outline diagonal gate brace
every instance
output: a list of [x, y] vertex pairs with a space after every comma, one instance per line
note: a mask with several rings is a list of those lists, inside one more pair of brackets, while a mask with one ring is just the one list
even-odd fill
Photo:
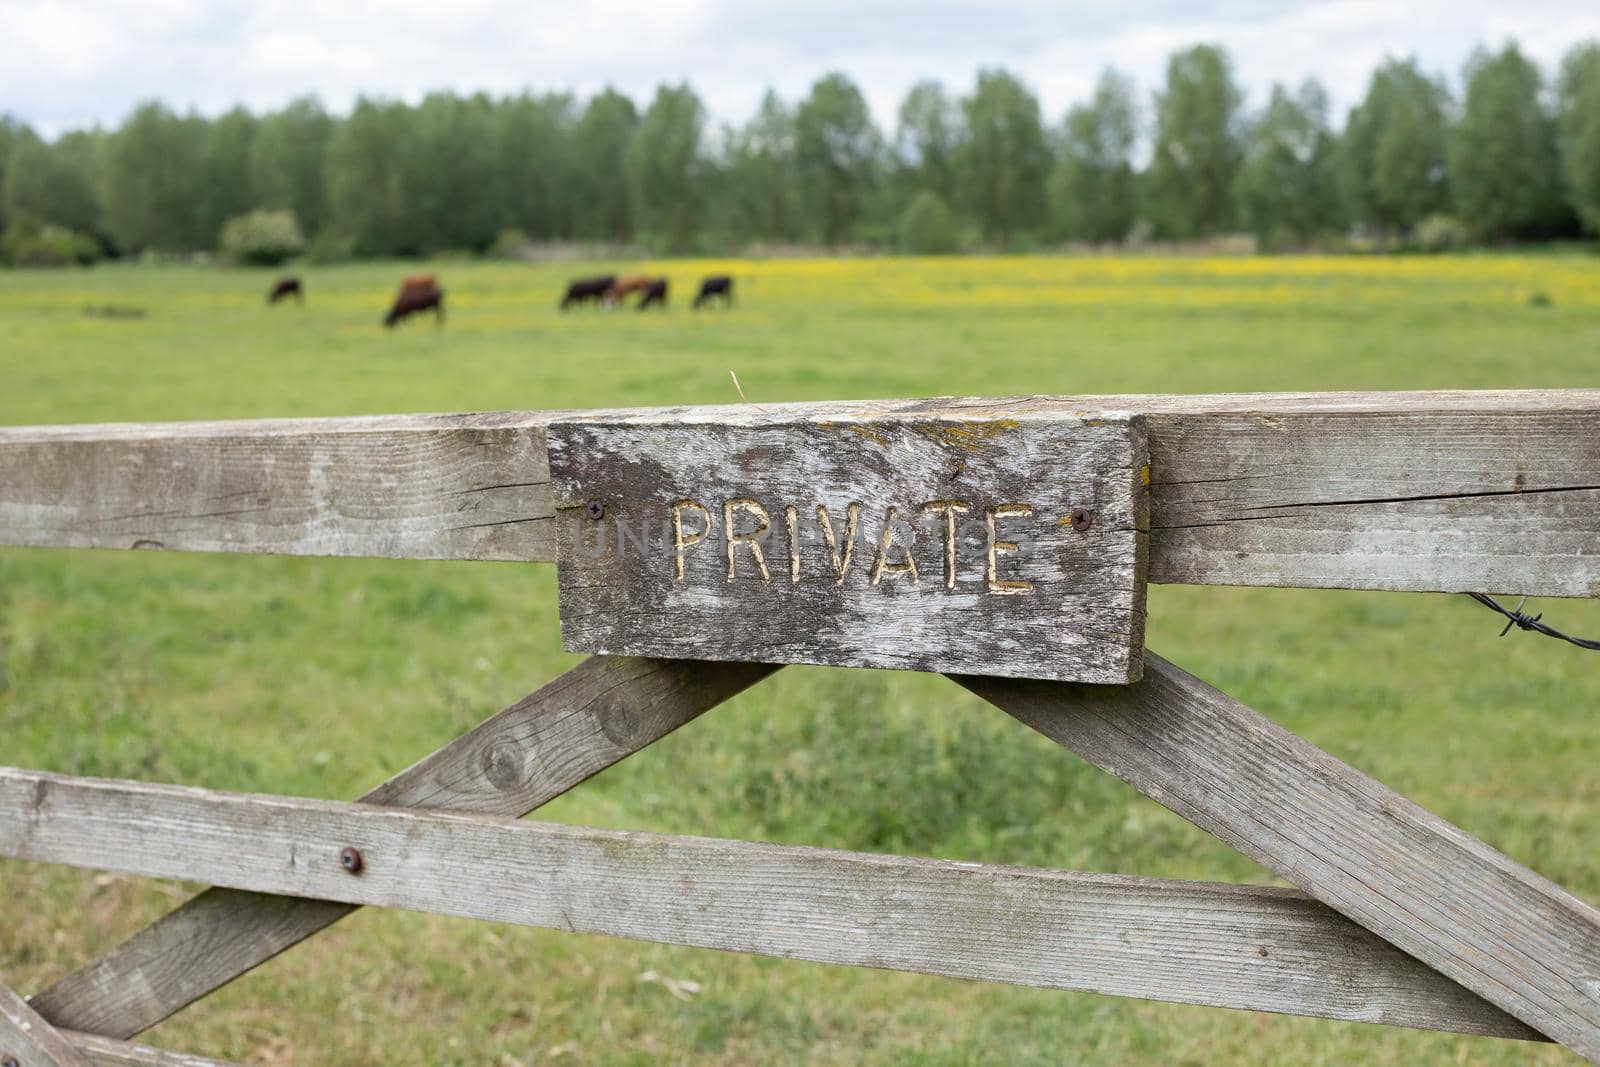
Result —
[[1591, 905], [1170, 663], [1147, 652], [1143, 680], [1129, 687], [1116, 687], [959, 676], [960, 684], [1226, 842], [1352, 920], [1586, 1058], [1600, 1064], [1600, 913]]

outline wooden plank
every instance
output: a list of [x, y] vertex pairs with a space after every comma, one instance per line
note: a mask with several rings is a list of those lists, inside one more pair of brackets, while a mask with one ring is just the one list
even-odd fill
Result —
[[761, 416], [706, 423], [579, 420], [546, 428], [557, 525], [562, 635], [568, 651], [968, 672], [1111, 683], [1132, 681], [1142, 667], [1148, 468], [1142, 419], [1124, 414], [962, 418], [930, 411], [912, 418], [840, 417], [772, 423]]
[[215, 1059], [125, 1042], [69, 1030], [61, 1032], [92, 1067], [235, 1067], [235, 1065]]
[[1100, 687], [963, 677], [959, 683], [1237, 848], [1345, 916], [1592, 1061], [1600, 1062], [1600, 914], [1593, 906], [1172, 665], [1148, 653], [1144, 679], [1131, 687]]
[[[1131, 411], [1145, 414], [1152, 467], [1150, 581], [1173, 583], [1310, 586], [1458, 592], [1469, 590], [1591, 597], [1600, 589], [1600, 390], [1557, 391], [1089, 396], [691, 408], [584, 414], [653, 420], [668, 414], [688, 423], [744, 418], [899, 417], [937, 410], [998, 419], [1048, 412]], [[0, 544], [465, 559], [555, 560], [556, 547], [543, 429], [571, 412], [512, 412], [496, 414], [103, 426], [0, 428]]]
[[[716, 665], [643, 659], [592, 657], [368, 793], [363, 799], [379, 804], [520, 817], [761, 680], [775, 668], [763, 665]], [[32, 998], [35, 1009], [59, 1026], [123, 1039], [132, 1037], [350, 913], [351, 905], [210, 888], [146, 928], [102, 958], [62, 978]]]
[[34, 1011], [20, 995], [0, 982], [0, 1062], [19, 1067], [91, 1067], [65, 1037]]
[[0, 430], [0, 541], [17, 545], [256, 552], [304, 555], [497, 560], [552, 559], [548, 478], [542, 432], [516, 414], [475, 416], [368, 418]]
[[[0, 770], [0, 853], [163, 878], [202, 879], [277, 894], [295, 894], [510, 923], [792, 958], [1165, 1000], [1520, 1037], [1534, 1036], [1502, 1013], [1325, 908], [1292, 891], [995, 866], [581, 827]], [[353, 846], [362, 856], [358, 874], [347, 871], [340, 854]]]

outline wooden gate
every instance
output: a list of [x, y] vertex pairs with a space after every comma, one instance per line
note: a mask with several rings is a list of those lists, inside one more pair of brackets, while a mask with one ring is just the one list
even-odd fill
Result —
[[[128, 1043], [153, 1025], [364, 905], [938, 975], [1559, 1043], [1600, 1064], [1600, 915], [1592, 906], [1142, 647], [1145, 582], [1586, 596], [1600, 594], [1600, 391], [1076, 397], [0, 429], [0, 544], [558, 562], [564, 642], [591, 658], [349, 804], [0, 769], [0, 855], [215, 886], [26, 1001], [0, 985], [0, 1059], [22, 1065], [209, 1063]], [[521, 821], [520, 817], [767, 676], [788, 661], [937, 671], [1222, 839], [1298, 888], [1290, 890], [970, 864]]]

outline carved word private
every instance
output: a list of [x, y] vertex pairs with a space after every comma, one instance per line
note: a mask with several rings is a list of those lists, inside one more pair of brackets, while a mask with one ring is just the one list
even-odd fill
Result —
[[[750, 497], [724, 499], [721, 507], [727, 582], [735, 582], [740, 554], [748, 554], [762, 582], [772, 580], [763, 544], [772, 541], [773, 520], [766, 507]], [[869, 585], [878, 586], [884, 579], [905, 576], [914, 586], [922, 580], [911, 548], [915, 528], [900, 519], [899, 509], [888, 505], [868, 573]], [[1003, 503], [984, 507], [985, 581], [990, 594], [1028, 595], [1032, 582], [999, 576], [1000, 557], [1019, 552], [1019, 543], [1000, 538], [999, 522], [1034, 514], [1031, 504]], [[836, 530], [834, 518], [825, 505], [815, 505], [815, 522], [826, 550], [828, 570], [837, 585], [843, 585], [855, 561], [862, 503], [851, 503], [846, 508], [842, 530]], [[684, 582], [686, 554], [710, 539], [716, 524], [713, 514], [702, 502], [683, 498], [670, 505], [675, 581]], [[959, 517], [973, 511], [972, 503], [961, 500], [936, 500], [921, 504], [917, 516], [939, 519], [943, 535], [943, 583], [946, 589], [955, 588], [957, 571], [957, 525]], [[804, 530], [799, 509], [790, 504], [783, 509], [782, 524], [786, 533], [789, 582], [801, 581], [801, 544]]]

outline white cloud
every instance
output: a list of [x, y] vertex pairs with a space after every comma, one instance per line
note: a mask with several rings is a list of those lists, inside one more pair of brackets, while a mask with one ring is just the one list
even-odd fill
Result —
[[805, 4], [772, 0], [633, 0], [596, 4], [485, 0], [395, 0], [308, 4], [301, 0], [224, 0], [0, 0], [0, 112], [11, 112], [51, 133], [75, 126], [116, 122], [140, 100], [153, 98], [215, 114], [240, 101], [259, 110], [311, 91], [341, 111], [361, 92], [415, 99], [430, 90], [596, 89], [610, 83], [642, 100], [662, 81], [689, 80], [718, 119], [743, 120], [769, 84], [794, 99], [824, 70], [843, 70], [860, 84], [881, 123], [890, 126], [900, 98], [916, 79], [933, 76], [962, 91], [982, 66], [1005, 66], [1034, 85], [1051, 120], [1088, 92], [1100, 70], [1109, 64], [1132, 74], [1145, 94], [1159, 86], [1167, 57], [1174, 49], [1204, 40], [1224, 44], [1253, 100], [1260, 101], [1273, 81], [1324, 80], [1338, 115], [1360, 97], [1372, 67], [1386, 55], [1418, 54], [1426, 68], [1455, 78], [1473, 47], [1516, 38], [1550, 73], [1570, 45], [1600, 34], [1600, 14], [1591, 0], [1525, 0], [1513, 9], [1492, 0], [1418, 0], [1402, 5], [1374, 0], [1217, 0], [1203, 8], [1170, 0], [1144, 0], [1118, 5], [1012, 0], [1002, 7], [963, 0], [821, 0]]

